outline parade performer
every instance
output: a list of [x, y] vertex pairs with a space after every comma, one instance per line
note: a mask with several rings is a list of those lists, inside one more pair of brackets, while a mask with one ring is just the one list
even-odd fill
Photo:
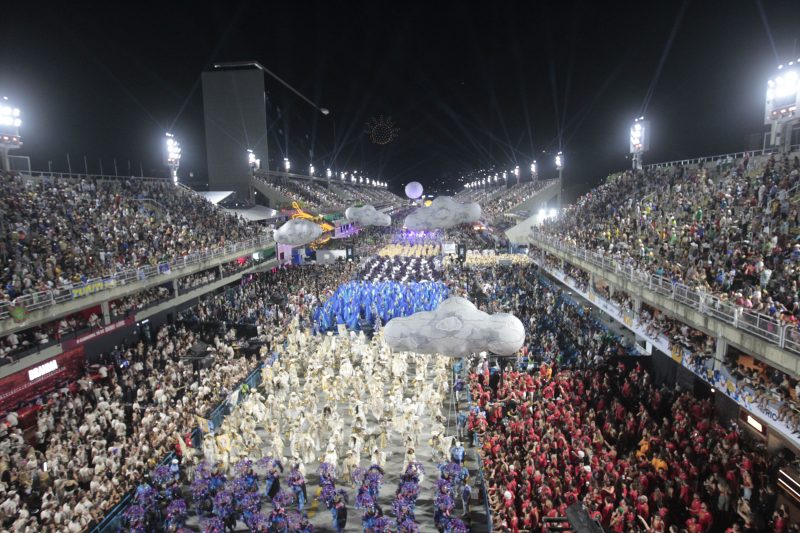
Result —
[[279, 476], [283, 471], [283, 467], [279, 460], [275, 460], [268, 457], [262, 460], [267, 466], [266, 484], [265, 493], [266, 497], [270, 500], [273, 500], [275, 496], [280, 490], [280, 485]]
[[294, 493], [297, 499], [298, 505], [298, 511], [302, 511], [307, 500], [305, 477], [301, 472], [299, 464], [295, 463], [294, 465], [287, 475], [287, 482], [290, 488]]

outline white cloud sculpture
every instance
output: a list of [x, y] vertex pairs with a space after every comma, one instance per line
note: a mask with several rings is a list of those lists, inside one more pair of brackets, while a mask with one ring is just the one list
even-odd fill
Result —
[[525, 336], [524, 326], [518, 318], [508, 313], [499, 313], [490, 315], [478, 309], [468, 300], [462, 297], [451, 296], [440, 304], [435, 310], [418, 312], [406, 317], [392, 318], [384, 328], [384, 338], [389, 346], [395, 350], [460, 357], [483, 351], [490, 351], [496, 354], [507, 356], [515, 354], [524, 344]]
[[322, 234], [322, 229], [316, 224], [308, 220], [302, 219], [291, 219], [284, 224], [273, 233], [274, 238], [277, 243], [295, 246], [301, 246], [312, 242]]
[[416, 230], [449, 229], [460, 224], [478, 221], [481, 215], [481, 206], [477, 203], [473, 202], [461, 204], [449, 196], [439, 196], [433, 200], [430, 206], [418, 208], [407, 216], [403, 224], [407, 229]]
[[347, 208], [345, 215], [348, 221], [354, 222], [362, 226], [391, 226], [391, 217], [387, 214], [381, 212], [371, 205], [365, 205], [361, 207], [352, 206]]

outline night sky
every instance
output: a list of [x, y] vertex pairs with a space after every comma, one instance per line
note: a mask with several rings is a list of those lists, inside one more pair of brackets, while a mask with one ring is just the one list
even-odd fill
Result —
[[[609, 172], [627, 167], [628, 129], [633, 118], [643, 112], [653, 123], [652, 148], [645, 163], [746, 149], [749, 135], [762, 133], [765, 82], [779, 63], [800, 56], [800, 0], [763, 1], [763, 15], [753, 1], [682, 2], [485, 2], [474, 8], [465, 3], [423, 2], [231, 2], [142, 2], [98, 4], [18, 2], [3, 7], [3, 29], [0, 33], [0, 92], [22, 109], [24, 147], [16, 153], [30, 156], [33, 169], [66, 170], [66, 153], [70, 153], [73, 169], [82, 173], [86, 154], [90, 172], [111, 171], [114, 157], [122, 174], [143, 166], [146, 175], [167, 175], [160, 154], [164, 131], [172, 131], [183, 145], [182, 180], [192, 171], [200, 185], [206, 170], [200, 73], [216, 61], [257, 60], [332, 113], [337, 134], [337, 169], [360, 169], [389, 182], [395, 191], [414, 178], [431, 189], [452, 186], [463, 173], [494, 165], [497, 169], [528, 168], [532, 159], [539, 159], [542, 176], [553, 175], [553, 154], [561, 147], [566, 157], [565, 184], [572, 196], [598, 183]], [[268, 78], [272, 166], [287, 153], [296, 169], [306, 168], [311, 157], [318, 169], [334, 154], [332, 121]], [[363, 130], [368, 118], [380, 115], [391, 116], [400, 132], [396, 140], [385, 146], [372, 145]]]

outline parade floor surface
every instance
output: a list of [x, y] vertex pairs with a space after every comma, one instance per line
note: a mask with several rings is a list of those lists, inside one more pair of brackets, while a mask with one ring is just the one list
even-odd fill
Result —
[[[423, 464], [426, 473], [422, 481], [415, 516], [421, 533], [435, 532], [433, 499], [436, 481], [440, 474], [432, 459], [432, 450], [428, 443], [431, 421], [427, 411], [421, 418], [424, 430], [416, 451], [417, 460]], [[404, 465], [405, 454], [404, 435], [392, 432], [386, 465], [384, 481], [380, 491], [379, 504], [384, 513], [391, 517], [392, 513], [391, 507]], [[465, 442], [465, 462], [470, 471], [470, 483], [473, 487], [470, 516], [461, 517], [463, 511], [460, 500], [456, 498], [455, 516], [462, 518], [472, 532], [481, 533], [488, 531], [487, 520], [483, 503], [483, 494], [479, 481], [476, 448], [469, 448]], [[316, 499], [319, 489], [317, 470], [320, 462], [316, 461], [305, 465], [307, 493], [309, 500], [304, 509], [317, 532], [334, 532], [331, 514], [322, 502]], [[345, 485], [337, 481], [337, 486], [348, 490], [348, 515], [346, 532], [362, 531], [361, 510], [355, 508], [356, 488]], [[441, 411], [448, 417], [449, 435], [455, 435], [457, 412], [447, 399]], [[199, 519], [191, 512], [186, 526], [199, 531]], [[337, 408], [347, 424], [351, 421], [346, 404], [340, 403]], [[267, 447], [270, 439], [265, 428], [259, 428], [259, 433]], [[265, 500], [262, 512], [267, 515], [272, 511], [272, 505]], [[408, 366], [407, 374], [410, 380], [414, 378], [415, 369], [413, 363]], [[250, 531], [241, 520], [234, 531], [241, 532]], [[369, 459], [362, 453], [361, 467], [369, 467]], [[320, 438], [321, 443], [327, 442], [328, 434], [322, 431]], [[261, 493], [264, 489], [263, 471], [258, 470], [261, 480]], [[465, 411], [468, 407], [462, 397], [460, 408]], [[286, 489], [285, 474], [281, 478], [281, 486]], [[289, 442], [289, 436], [284, 434], [284, 441]], [[375, 421], [370, 414], [370, 424]], [[297, 509], [295, 504], [289, 509]]]

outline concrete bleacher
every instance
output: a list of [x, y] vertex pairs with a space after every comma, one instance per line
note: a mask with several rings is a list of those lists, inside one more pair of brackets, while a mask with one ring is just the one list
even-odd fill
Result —
[[386, 189], [364, 184], [350, 183], [334, 179], [326, 179], [271, 171], [271, 172], [257, 172], [253, 180], [254, 189], [265, 198], [270, 206], [277, 209], [284, 208], [291, 208], [293, 202], [298, 202], [304, 209], [317, 214], [328, 214], [343, 213], [346, 208], [355, 204], [370, 204], [380, 207], [400, 204], [403, 200]]

